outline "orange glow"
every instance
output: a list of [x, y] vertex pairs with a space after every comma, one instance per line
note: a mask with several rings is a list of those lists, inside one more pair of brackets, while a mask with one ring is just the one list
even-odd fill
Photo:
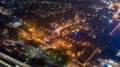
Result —
[[118, 2], [113, 5], [118, 7], [117, 13], [116, 11], [113, 15], [113, 19], [115, 19], [119, 18], [120, 8], [120, 2]]
[[119, 15], [118, 15], [120, 12], [115, 12], [113, 15], [114, 20], [115, 19], [119, 18]]
[[115, 3], [114, 5], [119, 7], [120, 9], [120, 2]]

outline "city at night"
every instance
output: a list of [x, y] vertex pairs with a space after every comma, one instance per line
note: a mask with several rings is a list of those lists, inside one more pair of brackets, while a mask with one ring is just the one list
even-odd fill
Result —
[[120, 0], [0, 0], [0, 67], [120, 67]]

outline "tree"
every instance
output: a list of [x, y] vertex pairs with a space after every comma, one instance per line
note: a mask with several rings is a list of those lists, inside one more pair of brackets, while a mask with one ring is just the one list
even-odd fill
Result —
[[26, 26], [28, 29], [31, 28], [37, 28], [39, 24], [40, 23], [36, 20], [29, 20], [27, 21], [26, 22]]
[[35, 40], [28, 40], [27, 43], [29, 45], [34, 46], [32, 47], [38, 48], [40, 44], [39, 43], [34, 41]]
[[66, 65], [68, 62], [69, 64], [70, 58], [67, 54], [63, 54], [61, 51], [52, 49], [48, 49], [47, 52], [48, 55], [52, 61], [60, 65]]
[[19, 38], [18, 33], [17, 29], [13, 28], [8, 28], [8, 34], [9, 38], [14, 40], [18, 40], [18, 36]]
[[34, 58], [36, 57], [32, 58], [28, 61], [28, 65], [29, 64], [33, 67], [44, 67], [46, 64], [46, 62], [44, 58]]

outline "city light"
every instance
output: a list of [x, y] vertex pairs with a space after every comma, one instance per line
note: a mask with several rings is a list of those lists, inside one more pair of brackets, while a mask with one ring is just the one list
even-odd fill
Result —
[[5, 67], [3, 66], [12, 67], [105, 67], [119, 67], [120, 60], [120, 44], [120, 12], [120, 1], [118, 0], [53, 0], [55, 1], [49, 0], [45, 0], [47, 1], [41, 0], [1, 0], [0, 3], [0, 67]]

